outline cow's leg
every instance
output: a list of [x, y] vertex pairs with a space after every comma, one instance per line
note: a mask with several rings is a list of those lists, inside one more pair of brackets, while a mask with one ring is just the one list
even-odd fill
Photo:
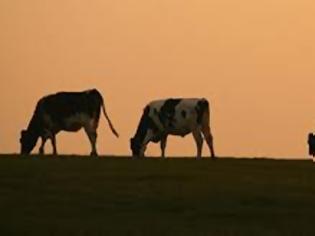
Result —
[[91, 151], [90, 155], [93, 156], [97, 156], [96, 143], [97, 138], [97, 134], [96, 129], [89, 127], [85, 127], [85, 131], [89, 139], [91, 146]]
[[150, 142], [153, 136], [154, 136], [154, 132], [150, 129], [148, 129], [146, 133], [145, 137], [141, 145], [141, 147], [139, 153], [139, 158], [144, 158], [145, 156], [145, 151], [149, 142]]
[[165, 152], [167, 141], [167, 135], [166, 135], [162, 137], [160, 143], [161, 153], [161, 157], [164, 158], [165, 158]]
[[195, 130], [192, 133], [196, 143], [197, 147], [197, 159], [201, 159], [202, 151], [203, 142], [203, 138], [199, 129]]
[[56, 137], [57, 136], [53, 135], [52, 134], [51, 141], [53, 149], [53, 155], [57, 155], [56, 139]]
[[42, 137], [42, 141], [41, 145], [39, 149], [39, 153], [40, 155], [44, 155], [44, 146], [47, 140], [47, 138], [43, 136]]
[[210, 127], [207, 125], [202, 128], [202, 132], [209, 148], [210, 154], [211, 152], [211, 157], [214, 158], [215, 158], [215, 154], [213, 144], [213, 137], [211, 133]]

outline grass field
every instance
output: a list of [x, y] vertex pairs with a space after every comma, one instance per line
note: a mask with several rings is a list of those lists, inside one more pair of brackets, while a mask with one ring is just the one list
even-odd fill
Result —
[[154, 158], [139, 160], [133, 160], [125, 158], [105, 158], [94, 159], [87, 157], [43, 157], [33, 156], [29, 157], [9, 156], [1, 155], [0, 160], [0, 235], [315, 235], [315, 165], [310, 161], [281, 161], [258, 159], [232, 159], [224, 158], [213, 161], [206, 159], [200, 160], [178, 158], [162, 160]]

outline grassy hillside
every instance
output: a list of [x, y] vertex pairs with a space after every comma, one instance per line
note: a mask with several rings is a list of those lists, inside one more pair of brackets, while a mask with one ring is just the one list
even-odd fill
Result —
[[279, 161], [271, 160], [221, 159], [214, 161], [207, 159], [199, 161], [192, 159], [154, 159], [134, 160], [123, 158], [108, 158], [92, 159], [88, 157], [28, 157], [0, 156], [0, 235], [154, 235], [315, 235], [315, 165], [310, 161]]

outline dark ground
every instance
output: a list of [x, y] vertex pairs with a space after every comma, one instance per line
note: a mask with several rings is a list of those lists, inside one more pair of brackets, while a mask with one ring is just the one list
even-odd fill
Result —
[[258, 159], [232, 159], [224, 158], [213, 161], [207, 159], [199, 160], [178, 158], [162, 160], [154, 158], [141, 160], [134, 160], [123, 158], [112, 158], [106, 157], [98, 159], [87, 157], [50, 157], [2, 155], [0, 159], [0, 235], [315, 235], [315, 165], [310, 161], [281, 161]]

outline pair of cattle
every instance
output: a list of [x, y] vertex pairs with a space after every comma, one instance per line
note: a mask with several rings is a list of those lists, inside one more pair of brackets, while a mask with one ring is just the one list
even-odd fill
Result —
[[[50, 139], [53, 147], [53, 154], [57, 155], [56, 140], [57, 132], [64, 131], [76, 132], [83, 127], [91, 143], [91, 155], [97, 155], [96, 143], [97, 135], [97, 129], [99, 121], [101, 108], [112, 132], [115, 136], [119, 136], [106, 112], [103, 99], [100, 93], [96, 89], [79, 92], [62, 92], [46, 96], [39, 100], [27, 129], [22, 131], [20, 141], [22, 154], [29, 154], [35, 146], [40, 137], [42, 141], [39, 151], [40, 154], [44, 154], [44, 146], [47, 140]], [[209, 123], [210, 114], [208, 101], [205, 99], [170, 99], [153, 101], [145, 107], [135, 135], [130, 141], [130, 146], [133, 156], [143, 156], [148, 142], [160, 142], [161, 148], [161, 156], [165, 158], [165, 151], [168, 135], [176, 135], [183, 136], [192, 133], [197, 145], [197, 158], [201, 158], [203, 140], [205, 139], [207, 143], [212, 157], [215, 157], [212, 134], [211, 133]]]

